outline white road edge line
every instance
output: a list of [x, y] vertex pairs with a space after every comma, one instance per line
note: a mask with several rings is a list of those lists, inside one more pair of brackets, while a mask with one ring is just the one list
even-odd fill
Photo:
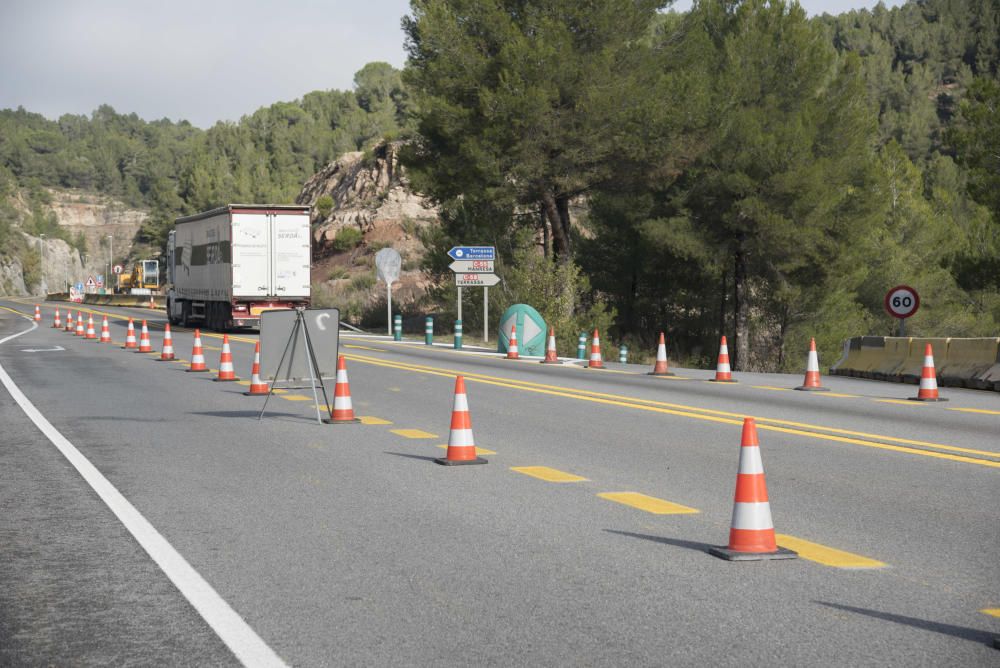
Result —
[[[157, 530], [42, 414], [29, 400], [0, 365], [0, 380], [23, 411], [74, 467], [219, 637], [245, 666], [274, 666], [287, 668], [287, 664], [281, 659]], [[38, 325], [32, 321], [31, 328], [0, 340], [0, 345], [37, 329]]]

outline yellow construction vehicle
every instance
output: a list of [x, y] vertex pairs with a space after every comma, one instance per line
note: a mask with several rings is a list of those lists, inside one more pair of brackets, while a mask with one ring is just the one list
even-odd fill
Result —
[[133, 263], [117, 275], [117, 283], [114, 291], [119, 294], [151, 294], [159, 289], [159, 260], [141, 260]]

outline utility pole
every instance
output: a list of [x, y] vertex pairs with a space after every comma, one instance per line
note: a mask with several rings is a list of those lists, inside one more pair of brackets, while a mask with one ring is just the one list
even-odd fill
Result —
[[[112, 275], [113, 263], [113, 235], [106, 235], [109, 240], [109, 249], [108, 270], [105, 275], [107, 277], [106, 279], [109, 285], [111, 280], [110, 277]], [[116, 291], [112, 288], [111, 292], [113, 293]]]

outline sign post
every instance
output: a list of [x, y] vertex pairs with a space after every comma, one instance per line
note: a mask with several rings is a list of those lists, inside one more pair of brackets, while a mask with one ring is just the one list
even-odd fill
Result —
[[899, 285], [890, 289], [885, 296], [884, 303], [885, 310], [893, 317], [899, 319], [898, 336], [905, 337], [905, 319], [912, 316], [919, 309], [920, 301], [919, 295], [914, 288], [904, 285]]
[[451, 263], [449, 268], [455, 273], [455, 282], [457, 289], [457, 309], [458, 320], [462, 321], [462, 287], [467, 286], [476, 286], [484, 288], [484, 342], [488, 342], [488, 288], [499, 283], [499, 277], [494, 274], [495, 247], [489, 246], [458, 246], [449, 250], [448, 255], [455, 261]]
[[391, 284], [399, 278], [401, 266], [401, 258], [398, 252], [392, 248], [384, 248], [376, 253], [375, 257], [375, 261], [378, 278], [384, 281], [387, 287], [387, 334], [392, 336], [392, 323]]

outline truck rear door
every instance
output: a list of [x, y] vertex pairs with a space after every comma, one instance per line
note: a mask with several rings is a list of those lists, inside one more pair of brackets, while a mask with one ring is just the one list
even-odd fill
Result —
[[308, 213], [278, 211], [271, 215], [271, 225], [273, 250], [272, 271], [272, 279], [273, 294], [279, 297], [286, 298], [308, 297], [310, 293], [310, 221]]
[[266, 297], [272, 295], [270, 258], [271, 236], [270, 214], [262, 213], [234, 213], [232, 215], [232, 265], [233, 295], [241, 297]]

